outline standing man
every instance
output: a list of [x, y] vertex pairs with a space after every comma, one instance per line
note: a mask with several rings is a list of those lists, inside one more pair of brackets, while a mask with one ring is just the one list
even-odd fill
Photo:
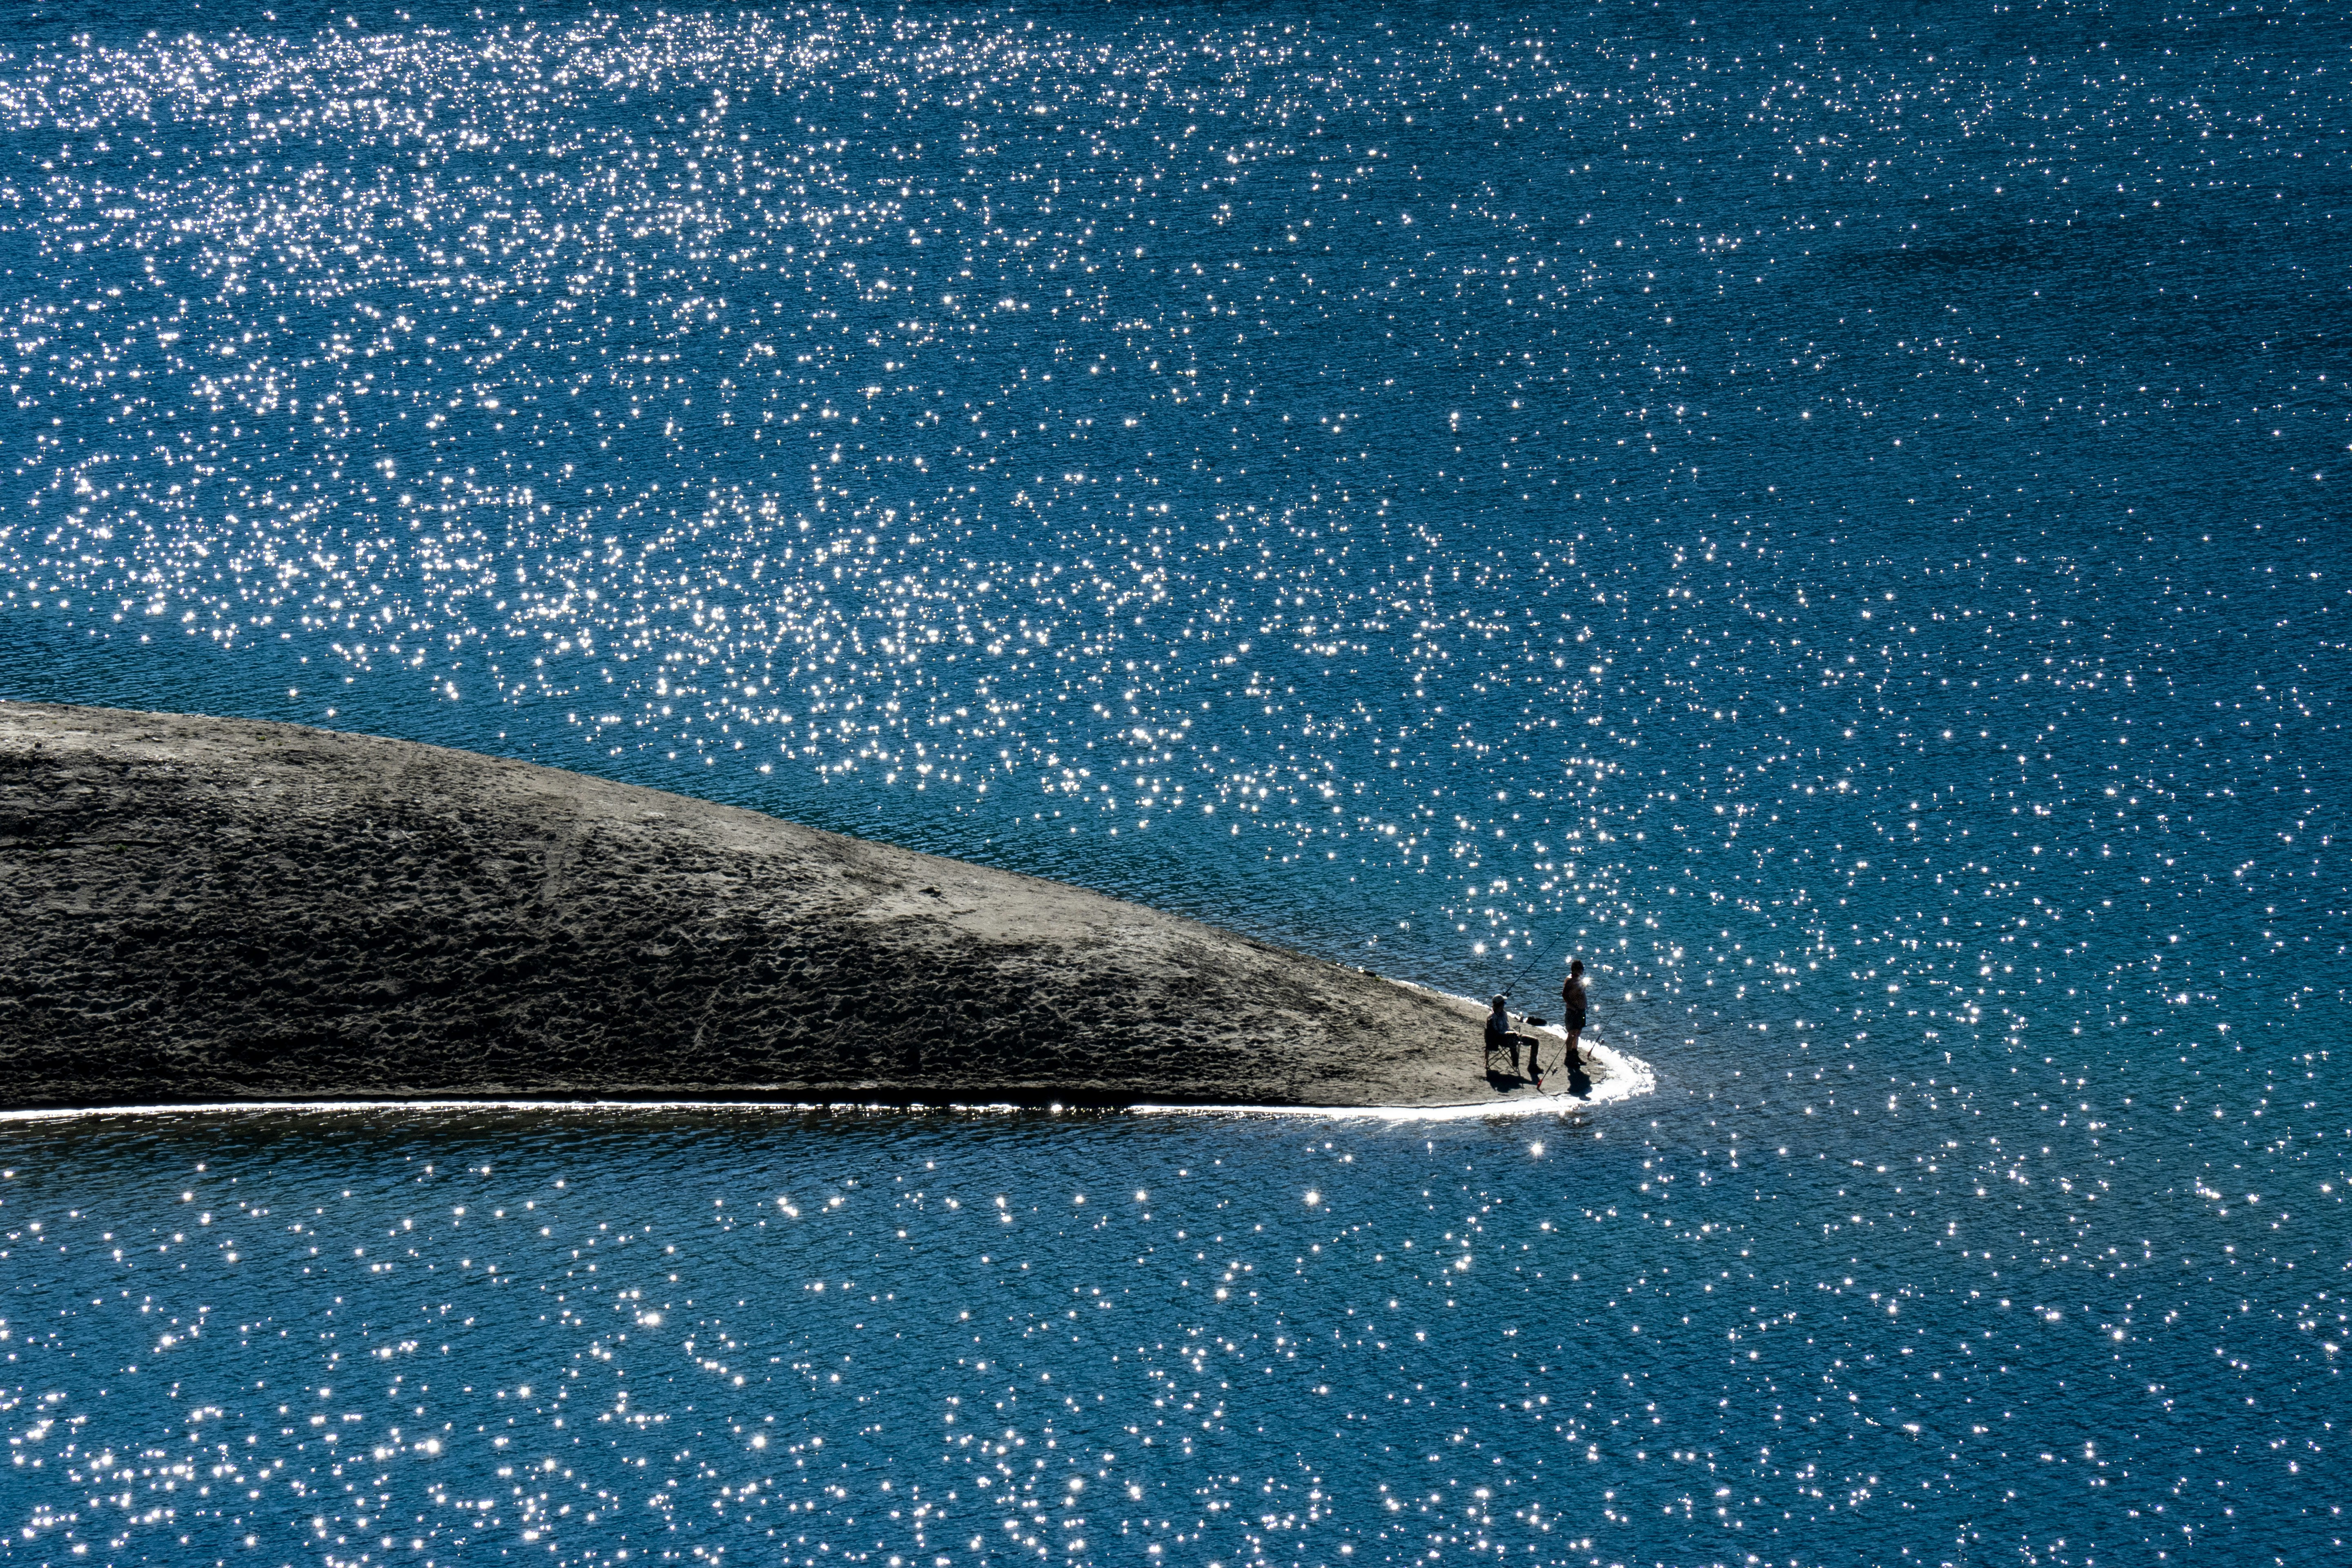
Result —
[[1562, 1024], [1567, 1038], [1566, 1064], [1570, 1073], [1572, 1092], [1577, 1089], [1576, 1079], [1584, 1078], [1580, 1037], [1589, 1020], [1589, 999], [1581, 978], [1585, 968], [1580, 960], [1573, 960], [1561, 991]]

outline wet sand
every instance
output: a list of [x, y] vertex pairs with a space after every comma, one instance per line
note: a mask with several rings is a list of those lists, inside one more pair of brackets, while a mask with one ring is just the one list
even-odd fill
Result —
[[831, 834], [738, 808], [471, 752], [258, 721], [37, 704], [0, 704], [0, 1099], [11, 1108], [334, 1099], [746, 1099], [806, 1102], [1399, 1108], [1527, 1104], [1533, 1087], [1483, 1072], [1475, 1005], [1069, 886]]

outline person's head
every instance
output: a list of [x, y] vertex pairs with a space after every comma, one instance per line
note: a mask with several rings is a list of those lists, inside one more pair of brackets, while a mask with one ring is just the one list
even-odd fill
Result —
[[1572, 960], [1570, 968], [1570, 974], [1571, 978], [1577, 978], [1581, 976], [1584, 971], [1584, 966], [1580, 959]]
[[1503, 994], [1497, 994], [1493, 997], [1492, 1004], [1492, 1011], [1496, 1014], [1501, 1014], [1506, 1011], [1507, 997]]

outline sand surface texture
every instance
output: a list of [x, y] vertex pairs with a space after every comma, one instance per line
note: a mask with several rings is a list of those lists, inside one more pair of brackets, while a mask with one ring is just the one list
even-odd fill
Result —
[[270, 723], [37, 704], [0, 704], [0, 1103], [13, 1108], [331, 1097], [742, 1097], [829, 1102], [1418, 1106], [1525, 1100], [1533, 1089], [1482, 1072], [1475, 1010], [1359, 971], [1065, 885], [829, 834], [738, 808], [469, 752]]

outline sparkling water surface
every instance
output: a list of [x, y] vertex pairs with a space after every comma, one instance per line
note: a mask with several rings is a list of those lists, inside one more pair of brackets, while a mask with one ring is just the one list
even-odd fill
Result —
[[2348, 235], [2342, 18], [2296, 7], [1442, 10], [325, 8], [27, 8], [1, 60], [0, 695], [287, 719], [526, 756], [1097, 887], [1459, 993], [1549, 995], [1570, 954], [1593, 966], [1596, 1033], [1657, 1073], [1642, 1100], [1513, 1122], [497, 1108], [114, 1115], [0, 1122], [0, 1561], [33, 1563], [1428, 1563], [2319, 1562], [2344, 1556], [2347, 1093], [2329, 1069], [2345, 1011]]

